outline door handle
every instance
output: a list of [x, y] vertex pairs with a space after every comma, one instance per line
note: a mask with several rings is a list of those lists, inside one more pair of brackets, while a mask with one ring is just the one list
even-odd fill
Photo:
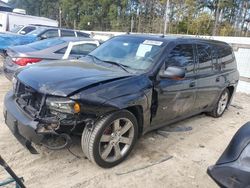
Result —
[[216, 82], [219, 82], [220, 81], [220, 77], [217, 77], [216, 80]]
[[191, 86], [191, 88], [196, 86], [196, 83], [195, 82], [191, 82], [189, 86], [190, 88]]

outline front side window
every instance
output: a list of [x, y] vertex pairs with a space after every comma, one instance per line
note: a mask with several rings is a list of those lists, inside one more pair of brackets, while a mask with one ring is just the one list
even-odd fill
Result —
[[157, 59], [161, 53], [164, 47], [164, 45], [162, 41], [158, 40], [148, 40], [144, 38], [124, 37], [116, 37], [104, 43], [99, 47], [90, 53], [90, 55], [94, 56], [103, 61], [110, 61], [118, 63], [131, 68], [131, 69], [142, 70], [146, 70], [148, 69], [155, 64]]
[[58, 30], [49, 30], [47, 31], [43, 34], [41, 35], [44, 36], [46, 38], [50, 38], [59, 37], [58, 32]]
[[193, 48], [192, 44], [179, 44], [181, 45], [177, 45], [169, 54], [167, 61], [167, 66], [172, 66], [183, 67], [186, 71], [186, 73], [193, 72], [194, 70], [194, 57]]

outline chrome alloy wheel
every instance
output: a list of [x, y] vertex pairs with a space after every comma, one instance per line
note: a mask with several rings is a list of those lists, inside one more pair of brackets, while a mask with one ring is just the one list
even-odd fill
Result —
[[218, 106], [217, 111], [218, 115], [221, 115], [225, 110], [227, 106], [229, 98], [228, 92], [224, 92], [221, 97], [218, 103]]
[[99, 153], [102, 159], [107, 162], [114, 162], [118, 160], [124, 156], [129, 150], [133, 141], [135, 134], [134, 126], [130, 120], [126, 118], [119, 118], [114, 121], [104, 130], [100, 140], [99, 147]]

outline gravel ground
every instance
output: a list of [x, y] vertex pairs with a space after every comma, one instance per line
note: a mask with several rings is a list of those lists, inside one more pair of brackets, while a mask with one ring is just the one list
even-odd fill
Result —
[[[2, 113], [4, 95], [11, 87], [10, 83], [0, 72], [0, 153], [3, 157], [18, 175], [24, 177], [27, 187], [36, 188], [43, 188], [52, 187], [54, 188], [107, 187], [206, 187], [210, 188], [218, 186], [206, 175], [206, 170], [208, 166], [214, 164], [221, 154], [238, 128], [249, 120], [250, 104], [250, 96], [242, 93], [237, 93], [232, 104], [222, 118], [215, 119], [202, 114], [178, 123], [171, 125], [170, 128], [164, 128], [169, 132], [154, 131], [140, 138], [133, 151], [126, 161], [119, 165], [111, 169], [102, 169], [83, 158], [80, 145], [80, 139], [74, 138], [74, 145], [69, 150], [65, 149], [58, 151], [51, 151], [43, 147], [37, 147], [40, 153], [39, 155], [32, 155], [20, 145], [5, 125]], [[7, 177], [6, 173], [0, 167], [0, 181]]]

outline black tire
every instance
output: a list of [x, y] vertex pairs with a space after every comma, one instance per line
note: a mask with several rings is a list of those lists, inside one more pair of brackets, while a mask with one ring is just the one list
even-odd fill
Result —
[[[129, 155], [135, 144], [138, 137], [138, 126], [136, 118], [133, 114], [126, 110], [122, 110], [115, 112], [111, 113], [103, 117], [98, 121], [97, 121], [92, 130], [87, 127], [86, 126], [83, 132], [81, 142], [83, 152], [88, 159], [101, 167], [106, 168], [110, 168], [117, 165], [127, 158], [126, 157]], [[120, 132], [122, 132], [122, 128], [126, 126], [127, 119], [130, 127], [125, 134], [119, 135], [122, 137], [126, 134], [130, 134], [131, 130], [133, 130], [133, 139], [131, 135], [126, 139], [131, 139], [128, 145], [121, 143], [120, 144], [120, 140], [116, 141], [119, 143], [110, 143], [114, 140], [108, 141], [104, 146], [100, 145], [104, 143], [101, 140], [102, 136], [106, 135], [105, 131], [115, 128], [109, 128], [115, 126], [115, 121], [119, 121]], [[119, 145], [120, 153], [120, 158], [116, 160], [112, 161], [108, 161], [108, 157], [113, 152], [115, 156], [112, 158], [116, 158], [115, 146], [111, 144]], [[109, 147], [113, 147], [106, 160], [104, 160], [101, 154], [101, 148], [103, 146], [105, 151]], [[125, 147], [126, 151], [122, 155], [122, 151]], [[115, 134], [117, 136], [116, 132], [111, 132], [113, 133], [109, 135]], [[124, 121], [124, 126], [120, 125]], [[102, 154], [105, 152], [104, 150]], [[131, 125], [132, 122], [132, 127]], [[116, 130], [111, 130], [114, 131]]]
[[[214, 107], [213, 111], [212, 111], [207, 114], [215, 118], [218, 118], [222, 116], [227, 108], [230, 100], [230, 93], [228, 89], [226, 88], [221, 94], [217, 102], [215, 107]], [[227, 96], [227, 100], [224, 105], [223, 110], [220, 112], [218, 112], [218, 110], [220, 106], [220, 101], [221, 101], [223, 96], [227, 95], [225, 96]]]

